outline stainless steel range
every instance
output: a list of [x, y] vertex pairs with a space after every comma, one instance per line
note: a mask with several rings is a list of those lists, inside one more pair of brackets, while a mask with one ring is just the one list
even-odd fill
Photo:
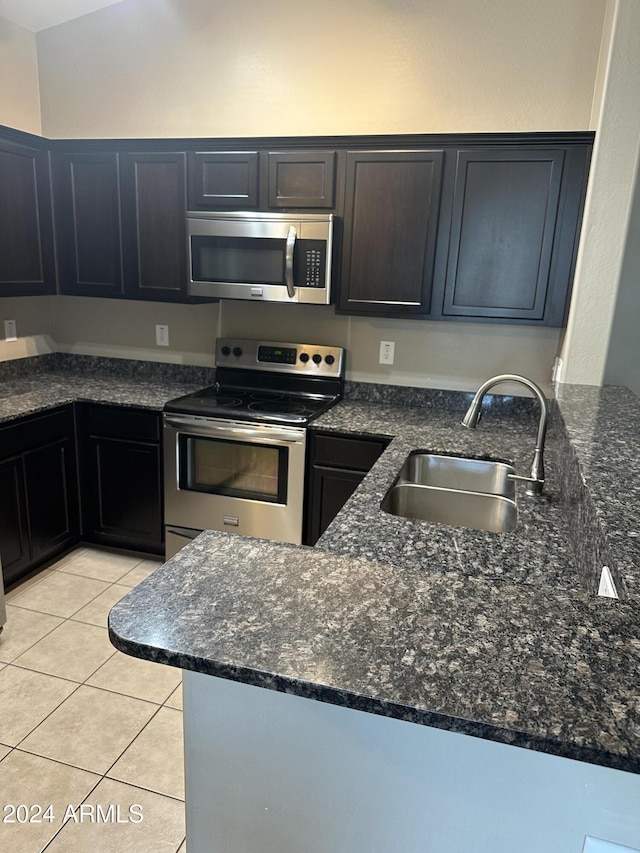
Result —
[[164, 453], [166, 552], [167, 559], [205, 528], [301, 544], [302, 538], [306, 433], [306, 425], [337, 402], [342, 397], [344, 378], [344, 349], [337, 347], [219, 338], [216, 344], [216, 385], [171, 401], [164, 406]]

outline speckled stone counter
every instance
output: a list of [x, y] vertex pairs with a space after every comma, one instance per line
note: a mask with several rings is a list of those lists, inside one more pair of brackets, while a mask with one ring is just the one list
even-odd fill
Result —
[[94, 402], [161, 410], [167, 401], [212, 383], [214, 374], [212, 369], [118, 359], [56, 354], [48, 356], [42, 356], [0, 363], [0, 423], [77, 401]]
[[[441, 405], [431, 399], [368, 402], [353, 395], [313, 424], [315, 429], [393, 437], [390, 445], [313, 549], [206, 531], [114, 607], [109, 622], [112, 643], [126, 653], [175, 666], [374, 713], [640, 773], [640, 608], [630, 580], [626, 601], [599, 599], [593, 593], [595, 563], [584, 566], [578, 540], [597, 533], [598, 553], [609, 550], [616, 536], [578, 526], [569, 506], [577, 480], [584, 484], [595, 469], [578, 446], [587, 412], [595, 418], [590, 447], [607, 438], [604, 432], [636, 422], [633, 401], [622, 388], [585, 400], [581, 389], [564, 389], [567, 396], [554, 408], [547, 455], [547, 482], [542, 500], [519, 497], [520, 526], [511, 534], [487, 534], [389, 516], [378, 505], [404, 459], [415, 448], [512, 460], [518, 472], [526, 474], [534, 444], [536, 416], [531, 405], [503, 406], [491, 402], [477, 431], [465, 431], [457, 425], [469, 397], [450, 398]], [[638, 497], [619, 477], [638, 448], [619, 444], [606, 483], [619, 482], [617, 496], [622, 503]], [[620, 563], [631, 580], [639, 570], [631, 535], [619, 538], [628, 552]], [[604, 497], [588, 494], [594, 512], [579, 510], [581, 524], [595, 524]], [[596, 409], [606, 402], [607, 414], [600, 431]], [[573, 423], [574, 412], [582, 409], [582, 423]]]

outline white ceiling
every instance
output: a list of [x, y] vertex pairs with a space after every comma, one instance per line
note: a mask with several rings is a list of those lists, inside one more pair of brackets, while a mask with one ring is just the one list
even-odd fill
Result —
[[34, 33], [52, 26], [68, 21], [99, 9], [123, 1], [121, 0], [0, 0], [0, 16], [13, 22]]

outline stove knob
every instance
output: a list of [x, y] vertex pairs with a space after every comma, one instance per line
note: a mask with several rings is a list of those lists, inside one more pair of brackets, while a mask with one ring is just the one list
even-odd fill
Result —
[[317, 353], [312, 356], [312, 358], [313, 362], [317, 365], [321, 363], [322, 359], [321, 355]]
[[309, 360], [309, 355], [306, 353], [302, 353], [300, 356], [300, 361], [304, 363], [305, 365]]
[[239, 347], [237, 347], [237, 346], [233, 348], [233, 352], [234, 356], [239, 357], [243, 354], [243, 350]]
[[222, 355], [227, 356], [231, 354], [231, 347], [224, 345], [221, 350]]
[[331, 365], [335, 362], [335, 358], [334, 356], [329, 354], [325, 358], [325, 360], [326, 364]]

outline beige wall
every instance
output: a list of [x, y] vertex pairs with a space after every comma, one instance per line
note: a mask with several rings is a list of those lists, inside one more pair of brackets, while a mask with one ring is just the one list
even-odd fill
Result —
[[[284, 0], [127, 0], [114, 6], [37, 34], [44, 134], [53, 137], [197, 136], [563, 130], [589, 127], [606, 0], [542, 0], [536, 4], [503, 0], [480, 3], [475, 0], [328, 0], [323, 4]], [[332, 308], [224, 303], [219, 310], [211, 306], [175, 306], [59, 297], [52, 305], [51, 335], [62, 350], [211, 364], [215, 333], [342, 343], [348, 349], [351, 378], [439, 387], [472, 388], [494, 373], [518, 370], [547, 386], [558, 343], [558, 331], [526, 327], [337, 317]], [[396, 341], [396, 365], [388, 367], [377, 364], [380, 339]], [[154, 323], [169, 323], [171, 346], [167, 351], [153, 346]]]
[[[585, 209], [580, 248], [577, 261], [572, 303], [561, 355], [565, 363], [562, 379], [567, 382], [600, 385], [605, 379], [611, 341], [615, 349], [618, 377], [622, 376], [620, 361], [627, 355], [628, 385], [640, 386], [640, 364], [632, 357], [638, 352], [637, 343], [615, 340], [615, 335], [634, 333], [640, 323], [640, 300], [637, 296], [639, 263], [634, 237], [640, 230], [637, 218], [640, 214], [640, 207], [634, 204], [634, 193], [640, 162], [640, 111], [637, 106], [640, 81], [640, 5], [637, 0], [616, 0], [614, 18], [607, 50], [608, 60]], [[613, 324], [619, 295], [618, 322]]]
[[[0, 361], [9, 360], [55, 351], [56, 345], [52, 337], [53, 327], [53, 302], [58, 297], [48, 296], [38, 296], [40, 297], [0, 298], [0, 328], [2, 336], [0, 340]], [[18, 340], [14, 341], [4, 341], [4, 322], [7, 318], [15, 320]]]
[[[267, 332], [277, 340], [321, 343], [346, 347], [348, 353], [347, 366], [348, 378], [361, 381], [474, 391], [482, 381], [493, 375], [506, 372], [523, 373], [549, 390], [552, 366], [558, 342], [559, 330], [519, 326], [365, 318], [335, 315], [333, 307], [263, 305], [227, 301], [221, 305], [221, 331], [229, 336], [261, 337]], [[395, 362], [393, 366], [379, 365], [380, 340], [395, 342]]]
[[615, 314], [613, 320], [606, 363], [604, 380], [605, 384], [625, 385], [640, 397], [640, 211], [640, 168], [636, 174], [635, 193], [627, 238], [625, 255], [621, 273]]
[[[52, 334], [59, 351], [207, 366], [213, 366], [215, 343], [219, 328], [219, 307], [217, 303], [201, 305], [180, 305], [83, 297], [58, 296], [53, 302]], [[158, 347], [155, 342], [155, 324], [169, 325], [169, 347]]]
[[585, 129], [589, 123], [606, 0], [490, 0], [326, 0], [322, 3], [285, 0], [126, 0], [121, 3], [37, 34], [44, 134], [51, 137], [208, 136], [559, 130]]
[[36, 134], [42, 133], [41, 124], [38, 72], [36, 53], [36, 40], [34, 34], [0, 17], [0, 124]]

